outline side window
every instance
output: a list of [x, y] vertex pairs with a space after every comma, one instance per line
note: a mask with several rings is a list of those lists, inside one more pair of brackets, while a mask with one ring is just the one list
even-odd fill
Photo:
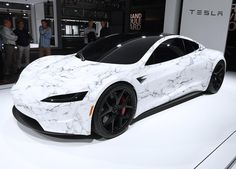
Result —
[[157, 48], [150, 57], [146, 64], [146, 65], [150, 65], [164, 62], [175, 59], [184, 55], [185, 55], [185, 50], [184, 45], [182, 39], [178, 38], [173, 38], [175, 39], [170, 39], [164, 42], [159, 46]]
[[186, 54], [187, 54], [191, 53], [199, 49], [199, 45], [196, 43], [189, 40], [185, 40], [185, 38], [183, 41], [185, 46]]

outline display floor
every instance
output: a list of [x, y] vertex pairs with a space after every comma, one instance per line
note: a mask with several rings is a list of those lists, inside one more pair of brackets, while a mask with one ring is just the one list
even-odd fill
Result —
[[236, 165], [233, 160], [236, 156], [236, 73], [228, 72], [221, 90], [216, 95], [204, 95], [168, 109], [146, 118], [130, 126], [129, 130], [119, 137], [110, 140], [76, 139], [63, 139], [51, 137], [39, 134], [17, 123], [12, 114], [11, 110], [13, 105], [9, 89], [0, 89], [0, 106], [1, 110], [0, 121], [0, 151], [1, 155], [0, 168], [7, 169], [78, 169], [82, 168], [91, 169], [99, 168], [106, 169], [190, 169], [194, 168], [205, 169], [223, 169], [232, 163], [231, 168], [236, 169]]

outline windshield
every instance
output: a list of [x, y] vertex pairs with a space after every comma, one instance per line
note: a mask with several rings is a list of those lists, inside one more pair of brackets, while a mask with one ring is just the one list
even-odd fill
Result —
[[86, 59], [84, 60], [94, 61], [98, 61], [113, 49], [119, 44], [124, 43], [124, 42], [135, 38], [140, 37], [140, 35], [138, 34], [117, 34], [109, 36], [100, 39], [96, 41], [91, 43], [86, 46], [81, 50], [77, 53], [80, 53], [80, 55], [76, 55], [79, 59], [81, 55]]
[[122, 45], [122, 44], [119, 45], [112, 51], [100, 60], [100, 62], [106, 63], [123, 64], [132, 64], [138, 62], [145, 54], [149, 49], [158, 39], [158, 37], [154, 36], [152, 37], [138, 38], [130, 41]]
[[130, 64], [135, 63], [140, 60], [143, 56], [148, 50], [156, 41], [160, 39], [160, 37], [156, 36], [150, 36], [148, 37], [144, 36], [140, 36], [140, 34], [116, 34], [118, 35], [114, 35], [100, 39], [88, 45], [77, 53], [76, 57], [80, 58], [82, 60], [86, 60], [100, 62], [104, 63], [123, 64]]

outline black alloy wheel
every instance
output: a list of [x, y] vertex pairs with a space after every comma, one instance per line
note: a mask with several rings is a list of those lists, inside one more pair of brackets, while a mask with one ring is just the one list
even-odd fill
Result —
[[222, 60], [218, 62], [213, 71], [209, 85], [207, 89], [207, 92], [213, 94], [217, 93], [220, 88], [222, 85], [224, 79], [225, 73], [225, 64], [223, 60]]
[[94, 132], [99, 135], [103, 137], [108, 139], [113, 138], [121, 134], [126, 131], [132, 120], [135, 114], [136, 110], [137, 101], [136, 96], [134, 89], [130, 86], [126, 84], [122, 83], [118, 83], [111, 86], [102, 94], [97, 103], [95, 107], [92, 124]]

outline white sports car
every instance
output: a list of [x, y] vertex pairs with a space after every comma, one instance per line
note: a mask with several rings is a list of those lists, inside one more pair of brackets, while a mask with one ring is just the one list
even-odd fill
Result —
[[183, 96], [196, 92], [201, 92], [216, 93], [221, 87], [224, 78], [226, 63], [222, 52], [214, 50], [208, 49], [193, 40], [183, 36], [162, 34], [158, 36], [143, 36], [135, 34], [115, 34], [98, 40], [88, 45], [76, 54], [60, 56], [50, 56], [41, 58], [35, 61], [25, 68], [21, 74], [17, 82], [12, 89], [12, 93], [14, 102], [13, 113], [17, 120], [43, 133], [73, 135], [90, 135], [92, 131], [105, 138], [112, 138], [117, 136], [124, 132], [133, 121], [147, 112], [159, 106], [173, 101]]

